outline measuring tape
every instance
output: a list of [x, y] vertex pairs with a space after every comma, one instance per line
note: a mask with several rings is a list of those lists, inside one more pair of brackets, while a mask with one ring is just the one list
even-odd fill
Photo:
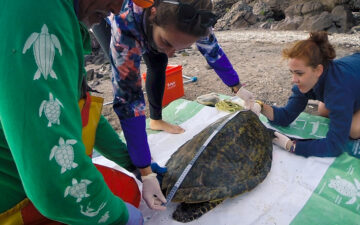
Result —
[[237, 112], [232, 115], [227, 119], [220, 124], [213, 132], [204, 143], [197, 152], [192, 160], [191, 160], [182, 173], [166, 198], [167, 202], [164, 204], [162, 205], [166, 206], [170, 203], [178, 189], [184, 180], [186, 176], [198, 158], [202, 153], [206, 147], [213, 138], [226, 124], [228, 122], [238, 114], [243, 111], [245, 111], [246, 110], [242, 110]]

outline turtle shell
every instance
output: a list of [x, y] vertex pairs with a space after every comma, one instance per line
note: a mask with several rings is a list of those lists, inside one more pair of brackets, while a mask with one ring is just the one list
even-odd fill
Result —
[[[228, 122], [212, 139], [195, 163], [187, 175], [173, 198], [173, 202], [196, 203], [225, 199], [226, 198], [235, 196], [252, 189], [264, 180], [271, 168], [272, 156], [272, 140], [274, 137], [273, 131], [265, 127], [256, 115], [250, 111], [242, 111]], [[198, 150], [213, 132], [230, 115], [220, 119], [209, 126], [193, 138], [178, 149], [171, 157], [166, 165], [168, 171], [165, 175], [162, 182], [162, 187], [166, 194], [168, 194], [185, 168], [195, 155]]]
[[63, 167], [67, 168], [71, 168], [71, 166], [73, 162], [74, 159], [73, 148], [72, 146], [67, 144], [63, 144], [63, 145], [58, 146], [57, 150], [56, 148], [55, 157], [56, 161]]
[[60, 116], [60, 105], [53, 100], [50, 100], [50, 101], [46, 103], [45, 108], [45, 114], [48, 119], [51, 123], [56, 123]]

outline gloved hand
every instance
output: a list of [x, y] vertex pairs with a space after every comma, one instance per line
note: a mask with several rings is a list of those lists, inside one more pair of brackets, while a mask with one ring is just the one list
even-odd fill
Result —
[[291, 144], [292, 146], [292, 141], [286, 136], [276, 131], [275, 130], [274, 135], [277, 137], [273, 139], [273, 143], [277, 145], [287, 151], [291, 150], [290, 149]]
[[251, 109], [253, 106], [255, 102], [254, 94], [251, 92], [247, 90], [243, 87], [241, 87], [237, 93], [237, 97], [238, 95], [243, 101], [244, 99], [245, 104], [245, 108], [247, 109]]
[[127, 208], [129, 216], [128, 221], [126, 224], [127, 225], [143, 225], [144, 223], [143, 215], [142, 215], [141, 211], [132, 205], [128, 203], [125, 202], [125, 204]]
[[161, 205], [162, 203], [166, 204], [166, 199], [161, 191], [161, 189], [159, 183], [157, 179], [157, 175], [156, 173], [152, 173], [145, 176], [141, 176], [142, 182], [143, 180], [143, 185], [142, 192], [143, 198], [149, 208], [157, 210], [165, 210], [166, 208], [167, 207]]
[[262, 108], [260, 104], [256, 102], [255, 102], [251, 108], [249, 109], [252, 111], [258, 116], [260, 116], [261, 110]]
[[[150, 166], [152, 171], [157, 174], [157, 178], [160, 184], [162, 183], [162, 179], [164, 175], [167, 171], [167, 168], [165, 167], [160, 167], [156, 162], [152, 162]], [[142, 181], [141, 177], [141, 173], [140, 173], [139, 169], [137, 169], [133, 171], [132, 172], [137, 179], [141, 181]]]

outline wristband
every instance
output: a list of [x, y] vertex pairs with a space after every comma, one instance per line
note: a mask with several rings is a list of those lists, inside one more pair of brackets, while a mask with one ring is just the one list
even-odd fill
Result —
[[264, 103], [260, 100], [255, 100], [256, 104], [257, 102], [261, 107], [261, 111], [263, 109]]
[[293, 143], [290, 148], [289, 151], [289, 152], [294, 153], [295, 151], [296, 145], [296, 141], [293, 141]]

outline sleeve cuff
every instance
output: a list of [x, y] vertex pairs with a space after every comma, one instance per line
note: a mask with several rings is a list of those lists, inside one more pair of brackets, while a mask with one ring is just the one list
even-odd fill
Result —
[[217, 60], [213, 63], [209, 62], [208, 63], [214, 70], [221, 79], [227, 86], [231, 87], [236, 85], [240, 83], [240, 81], [237, 73], [234, 69], [231, 63], [228, 59], [226, 55], [227, 54], [222, 54], [222, 56]]
[[149, 147], [147, 139], [146, 129], [145, 116], [140, 116], [126, 119], [120, 121], [124, 134], [126, 140], [129, 153], [131, 159], [134, 165], [139, 168], [145, 168], [151, 164], [151, 156]]

